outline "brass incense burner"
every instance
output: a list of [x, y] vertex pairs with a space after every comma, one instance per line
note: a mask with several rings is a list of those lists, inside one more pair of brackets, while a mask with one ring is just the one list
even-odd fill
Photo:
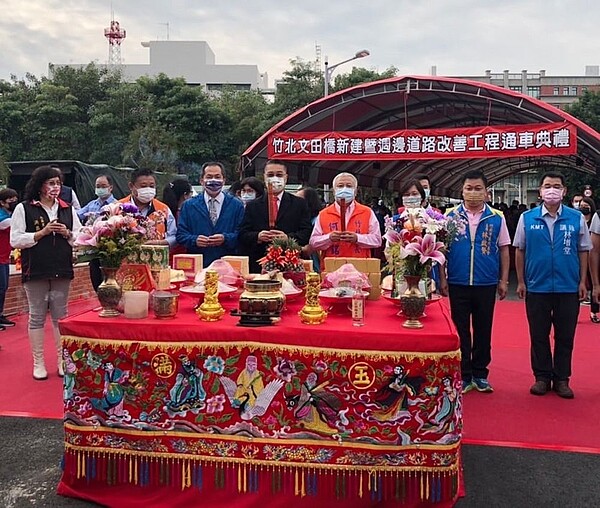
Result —
[[311, 325], [323, 323], [326, 319], [327, 313], [321, 306], [318, 298], [321, 287], [321, 282], [320, 275], [315, 272], [307, 273], [306, 280], [306, 302], [299, 314], [302, 323]]
[[278, 280], [264, 280], [252, 280], [244, 282], [244, 291], [241, 295], [239, 301], [239, 312], [240, 320], [239, 324], [243, 326], [257, 326], [270, 325], [279, 320], [280, 314], [284, 306], [285, 300], [285, 296], [281, 291], [282, 283]]

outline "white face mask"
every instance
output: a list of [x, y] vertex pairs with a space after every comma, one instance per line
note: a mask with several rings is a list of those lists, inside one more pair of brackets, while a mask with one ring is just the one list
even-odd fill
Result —
[[405, 208], [416, 208], [421, 206], [421, 204], [422, 200], [420, 196], [403, 196], [402, 199], [402, 203]]
[[271, 184], [274, 191], [277, 192], [283, 190], [285, 186], [285, 182], [284, 178], [275, 176], [267, 178], [267, 183]]
[[137, 198], [140, 202], [145, 204], [151, 202], [154, 198], [156, 194], [156, 189], [152, 187], [144, 187], [137, 189]]

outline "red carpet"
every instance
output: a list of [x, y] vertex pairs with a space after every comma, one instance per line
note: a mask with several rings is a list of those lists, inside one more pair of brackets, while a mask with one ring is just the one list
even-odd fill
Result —
[[468, 444], [485, 444], [600, 453], [600, 435], [597, 430], [600, 413], [598, 374], [600, 370], [600, 325], [592, 323], [589, 318], [590, 306], [582, 306], [576, 335], [573, 360], [573, 374], [570, 384], [577, 396], [572, 400], [563, 400], [553, 393], [540, 397], [529, 395], [529, 387], [534, 381], [530, 366], [528, 329], [523, 302], [508, 301], [497, 304], [495, 314], [491, 364], [489, 379], [495, 390], [493, 394], [470, 392], [464, 396], [464, 442]]
[[[32, 362], [27, 333], [28, 314], [24, 313], [17, 316], [11, 316], [10, 319], [16, 322], [16, 326], [0, 332], [0, 384], [3, 388], [0, 392], [0, 416], [17, 416], [62, 419], [62, 379], [57, 376], [57, 356], [55, 352], [54, 340], [49, 316], [47, 320], [45, 338], [45, 358], [48, 375], [48, 381], [35, 381], [32, 377]], [[69, 304], [69, 314], [74, 314], [92, 309], [98, 305], [96, 298], [86, 300], [82, 300]]]
[[[533, 381], [529, 363], [529, 342], [523, 302], [498, 302], [496, 309], [490, 379], [495, 390], [494, 394], [469, 393], [464, 396], [464, 442], [468, 444], [481, 444], [600, 453], [600, 435], [597, 430], [600, 419], [599, 387], [596, 374], [600, 371], [600, 326], [589, 321], [589, 308], [582, 305], [574, 352], [572, 386], [576, 394], [575, 400], [562, 400], [552, 392], [543, 397], [531, 396], [528, 391]], [[47, 328], [46, 357], [49, 379], [43, 382], [34, 381], [31, 376], [31, 361], [27, 335], [27, 315], [16, 317], [17, 326], [0, 333], [0, 387], [0, 416], [25, 416], [62, 419], [62, 381], [56, 374], [56, 365], [51, 330]], [[96, 299], [70, 305], [70, 314], [87, 310], [97, 305]]]

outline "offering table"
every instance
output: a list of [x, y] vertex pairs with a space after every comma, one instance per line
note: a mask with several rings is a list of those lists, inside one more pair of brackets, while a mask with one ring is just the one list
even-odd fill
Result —
[[[65, 363], [64, 394], [65, 457], [63, 474], [57, 493], [110, 506], [284, 507], [306, 504], [315, 507], [410, 506], [452, 506], [458, 497], [460, 475], [461, 403], [459, 342], [444, 301], [427, 305], [424, 330], [405, 330], [394, 306], [385, 301], [368, 301], [364, 327], [353, 327], [350, 313], [329, 316], [323, 325], [303, 325], [297, 315], [302, 302], [290, 302], [276, 325], [256, 328], [236, 326], [239, 318], [226, 314], [220, 322], [202, 323], [193, 312], [191, 300], [182, 299], [178, 316], [174, 320], [102, 318], [92, 311], [61, 320]], [[222, 301], [228, 311], [236, 306], [237, 298]]]

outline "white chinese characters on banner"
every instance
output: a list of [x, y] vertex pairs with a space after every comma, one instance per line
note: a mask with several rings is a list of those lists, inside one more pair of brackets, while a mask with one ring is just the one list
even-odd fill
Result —
[[377, 131], [297, 133], [292, 132], [276, 133], [269, 138], [268, 152], [270, 158], [308, 159], [346, 159], [377, 158], [381, 159], [414, 158], [447, 158], [532, 156], [568, 154], [576, 153], [576, 127], [566, 123], [502, 126], [490, 126], [478, 128], [392, 131]]

